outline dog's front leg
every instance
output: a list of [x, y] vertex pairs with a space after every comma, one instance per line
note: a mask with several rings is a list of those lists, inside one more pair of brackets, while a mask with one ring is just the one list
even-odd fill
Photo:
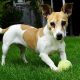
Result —
[[43, 62], [44, 61], [52, 70], [57, 71], [58, 71], [58, 67], [56, 67], [53, 61], [49, 58], [48, 54], [44, 53], [40, 53], [40, 55], [39, 55]]
[[60, 54], [61, 61], [62, 60], [66, 60], [67, 59], [66, 54], [66, 52], [65, 51], [61, 51]]
[[65, 42], [63, 42], [60, 47], [59, 50], [61, 60], [66, 60], [67, 58], [65, 50], [65, 45], [66, 47]]

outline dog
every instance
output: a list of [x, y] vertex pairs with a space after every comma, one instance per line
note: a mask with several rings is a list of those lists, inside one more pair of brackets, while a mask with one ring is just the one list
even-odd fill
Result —
[[[43, 62], [47, 64], [53, 71], [59, 71], [58, 67], [54, 64], [54, 62], [50, 59], [49, 54], [54, 51], [58, 51], [60, 54], [60, 56], [61, 60], [65, 60], [67, 59], [65, 49], [65, 45], [64, 38], [66, 35], [66, 29], [68, 25], [68, 19], [69, 17], [72, 13], [72, 5], [73, 4], [69, 3], [67, 4], [66, 4], [62, 7], [60, 12], [56, 12], [52, 11], [52, 9], [51, 8], [46, 5], [42, 5], [43, 15], [47, 20], [47, 25], [46, 23], [45, 27], [41, 28], [38, 28], [38, 29], [34, 27], [27, 25], [23, 24], [19, 24], [13, 25], [5, 29], [0, 28], [0, 32], [1, 34], [4, 33], [3, 39], [2, 52], [3, 52], [2, 57], [1, 65], [5, 65], [5, 61], [6, 55], [10, 45], [14, 43], [19, 44], [22, 46], [19, 46], [21, 54], [22, 61], [23, 60], [26, 64], [28, 61], [26, 59], [24, 52], [25, 51], [25, 47], [29, 47], [39, 52], [39, 56]], [[46, 7], [46, 6], [47, 6], [47, 10]]]

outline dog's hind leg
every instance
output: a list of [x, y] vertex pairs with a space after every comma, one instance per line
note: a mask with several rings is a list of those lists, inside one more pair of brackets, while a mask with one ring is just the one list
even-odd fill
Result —
[[21, 58], [24, 62], [24, 63], [28, 63], [28, 61], [26, 59], [25, 52], [26, 48], [24, 46], [20, 45], [18, 45], [18, 46], [20, 50], [20, 54]]
[[8, 44], [4, 44], [3, 42], [2, 48], [2, 52], [3, 52], [2, 56], [2, 60], [1, 65], [5, 65], [5, 60], [7, 52], [9, 48], [9, 45]]

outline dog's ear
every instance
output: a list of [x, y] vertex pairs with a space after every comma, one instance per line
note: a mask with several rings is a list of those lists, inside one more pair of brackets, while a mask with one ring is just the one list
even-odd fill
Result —
[[72, 11], [73, 3], [67, 3], [61, 8], [61, 12], [62, 11], [68, 15], [69, 17], [72, 13]]
[[42, 10], [42, 14], [47, 20], [47, 16], [51, 14], [53, 10], [52, 9], [50, 6], [51, 5], [45, 4], [43, 5], [41, 5]]

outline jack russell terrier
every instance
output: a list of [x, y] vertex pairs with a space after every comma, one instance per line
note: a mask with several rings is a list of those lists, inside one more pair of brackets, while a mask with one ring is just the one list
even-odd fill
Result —
[[0, 33], [4, 33], [3, 39], [2, 52], [3, 52], [2, 56], [2, 60], [1, 65], [5, 65], [5, 61], [6, 55], [10, 45], [14, 43], [21, 44], [22, 46], [21, 46], [19, 46], [21, 54], [21, 57], [24, 62], [27, 63], [27, 62], [24, 52], [25, 48], [23, 47], [24, 46], [27, 47], [27, 46], [38, 51], [40, 53], [39, 56], [43, 62], [45, 62], [52, 70], [57, 71], [59, 70], [54, 63], [50, 58], [49, 56], [48, 56], [50, 52], [55, 51], [57, 50], [60, 54], [61, 61], [62, 60], [63, 60], [67, 59], [65, 51], [65, 44], [64, 40], [63, 40], [66, 35], [66, 30], [68, 23], [68, 17], [71, 15], [72, 11], [72, 5], [73, 4], [70, 3], [66, 4], [62, 7], [60, 12], [53, 12], [51, 8], [47, 5], [42, 5], [43, 12], [42, 10], [42, 12], [44, 16], [47, 20], [47, 23], [45, 27], [41, 28], [38, 29], [28, 25], [20, 24], [13, 25], [5, 29], [0, 28]]

